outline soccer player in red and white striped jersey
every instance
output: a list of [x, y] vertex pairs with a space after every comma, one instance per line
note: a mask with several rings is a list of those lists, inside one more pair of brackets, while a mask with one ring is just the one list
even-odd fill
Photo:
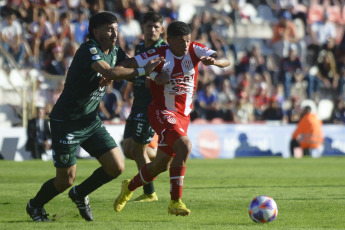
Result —
[[[157, 175], [169, 169], [170, 177], [170, 187], [171, 200], [167, 210], [170, 214], [186, 216], [190, 214], [190, 210], [186, 206], [181, 200], [182, 192], [187, 160], [191, 152], [192, 145], [187, 133], [188, 126], [190, 121], [190, 115], [193, 105], [193, 95], [196, 89], [198, 72], [198, 65], [201, 61], [204, 65], [214, 65], [223, 68], [230, 65], [230, 61], [226, 58], [222, 58], [218, 57], [216, 51], [210, 49], [204, 45], [191, 41], [191, 31], [186, 23], [179, 21], [175, 21], [168, 26], [167, 33], [167, 40], [169, 45], [150, 50], [134, 57], [135, 60], [130, 61], [132, 66], [143, 66], [149, 61], [158, 57], [163, 57], [166, 61], [158, 65], [150, 75], [150, 88], [153, 100], [148, 109], [148, 113], [151, 126], [159, 136], [158, 145], [158, 150], [156, 159], [149, 164], [145, 165], [133, 179], [123, 181], [121, 193], [114, 202], [114, 210], [118, 212], [122, 210], [136, 188], [154, 180]], [[144, 70], [138, 70], [139, 73]]]

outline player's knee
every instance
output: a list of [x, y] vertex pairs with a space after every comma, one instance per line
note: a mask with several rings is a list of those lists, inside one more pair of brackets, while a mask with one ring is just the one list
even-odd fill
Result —
[[152, 166], [152, 171], [153, 171], [155, 175], [157, 175], [168, 170], [169, 168], [169, 164], [155, 164], [153, 165]]
[[183, 139], [179, 139], [176, 143], [175, 141], [174, 151], [184, 155], [187, 156], [191, 153], [192, 148], [192, 144], [190, 140], [187, 138], [181, 138]]
[[115, 178], [116, 178], [123, 173], [125, 169], [125, 165], [124, 162], [122, 163], [118, 163], [117, 166], [110, 170], [107, 170], [107, 173], [110, 177]]
[[69, 188], [73, 185], [75, 178], [76, 177], [58, 177], [60, 178], [56, 178], [56, 182], [55, 184], [57, 188], [58, 191], [62, 192]]

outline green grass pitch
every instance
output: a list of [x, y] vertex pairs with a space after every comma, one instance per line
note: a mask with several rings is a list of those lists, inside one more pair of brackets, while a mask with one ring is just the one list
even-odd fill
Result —
[[[119, 194], [122, 179], [131, 178], [138, 172], [133, 161], [126, 160], [126, 170], [119, 178], [105, 185], [90, 195], [91, 205], [95, 219], [92, 223], [84, 221], [80, 216], [75, 204], [70, 201], [66, 191], [53, 199], [45, 208], [53, 222], [45, 223], [34, 223], [26, 213], [25, 208], [27, 201], [34, 196], [44, 182], [55, 175], [55, 169], [51, 162], [33, 161], [15, 162], [11, 161], [0, 161], [0, 230], [13, 229], [17, 230], [28, 229], [155, 229], [300, 229], [345, 229], [345, 157], [327, 157], [315, 159], [307, 157], [300, 159], [284, 159], [276, 157], [264, 158], [219, 159], [214, 160], [196, 159], [189, 159], [184, 185], [183, 200], [192, 211], [190, 216], [185, 217], [168, 215], [167, 210], [170, 196], [169, 191], [169, 176], [167, 172], [160, 175], [155, 182], [156, 191], [159, 197], [159, 201], [151, 203], [144, 203], [128, 202], [124, 210], [118, 214], [113, 211], [113, 204], [115, 197]], [[251, 199], [259, 195], [267, 195], [273, 197], [277, 203], [279, 212], [275, 221], [268, 224], [258, 224], [249, 219], [248, 208]], [[76, 184], [78, 184], [92, 173], [99, 165], [96, 160], [78, 160]], [[142, 193], [142, 187], [135, 191], [133, 199]]]

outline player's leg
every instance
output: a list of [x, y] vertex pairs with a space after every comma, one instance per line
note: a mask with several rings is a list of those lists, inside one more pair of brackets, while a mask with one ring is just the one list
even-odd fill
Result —
[[[28, 202], [27, 208], [27, 212], [34, 221], [48, 221], [47, 215], [43, 207], [47, 203], [56, 196], [64, 191], [73, 184], [76, 174], [76, 150], [80, 142], [83, 140], [76, 135], [75, 136], [73, 130], [78, 129], [78, 125], [73, 122], [58, 122], [51, 119], [52, 142], [54, 165], [56, 168], [56, 177], [49, 180], [44, 183], [39, 191], [35, 197]], [[68, 143], [67, 137], [74, 137], [74, 143]]]
[[158, 150], [157, 155], [154, 161], [148, 164], [144, 165], [144, 166], [135, 177], [131, 180], [128, 179], [123, 181], [121, 190], [120, 194], [116, 199], [114, 203], [114, 210], [119, 213], [124, 207], [127, 201], [129, 201], [132, 195], [134, 190], [143, 185], [153, 181], [157, 175], [158, 175], [162, 172], [166, 171], [169, 167], [171, 160], [172, 162], [172, 157], [166, 154], [160, 150]]
[[124, 154], [126, 158], [133, 160], [134, 160], [133, 156], [132, 143], [133, 142], [132, 137], [126, 137], [128, 138], [124, 138], [121, 142], [121, 146]]
[[66, 168], [56, 168], [56, 177], [49, 180], [44, 183], [41, 188], [33, 199], [30, 199], [27, 205], [26, 210], [27, 212], [34, 221], [49, 221], [48, 215], [43, 207], [47, 203], [56, 196], [64, 191], [72, 185], [76, 175], [76, 164]]
[[187, 136], [183, 136], [176, 140], [173, 146], [173, 148], [176, 154], [170, 166], [169, 172], [170, 174], [170, 185], [171, 185], [170, 189], [171, 201], [168, 207], [168, 211], [170, 214], [179, 215], [185, 216], [190, 214], [191, 212], [181, 200], [183, 188], [183, 184], [185, 173], [187, 160], [191, 152], [191, 146], [192, 148], [191, 142]]
[[[139, 171], [143, 166], [151, 162], [146, 152], [148, 144], [142, 144], [135, 141], [132, 142], [133, 157], [137, 165]], [[143, 187], [144, 193], [138, 197], [133, 201], [144, 202], [150, 202], [158, 200], [158, 198], [155, 192], [153, 182], [149, 182], [149, 183], [143, 185]]]
[[182, 195], [183, 185], [184, 175], [185, 177], [186, 163], [188, 158], [191, 152], [191, 142], [188, 137], [189, 136], [184, 136], [180, 138], [174, 143], [173, 148], [176, 154], [170, 166], [169, 172], [170, 174], [170, 181], [171, 187], [170, 191], [171, 195], [171, 200], [176, 200], [181, 199]]
[[[131, 139], [130, 147], [132, 159], [136, 162], [139, 171], [143, 166], [151, 161], [147, 154], [147, 147], [153, 138], [155, 133], [153, 129], [152, 129], [148, 120], [146, 108], [145, 109], [141, 108], [133, 109], [130, 117], [133, 119], [127, 119], [124, 135], [125, 137], [129, 136], [133, 137]], [[143, 193], [133, 201], [144, 202], [150, 202], [158, 200], [158, 198], [155, 192], [153, 181], [143, 186]]]
[[100, 162], [101, 166], [94, 171], [89, 177], [80, 184], [72, 188], [69, 193], [69, 197], [75, 202], [78, 208], [80, 213], [85, 220], [89, 221], [93, 220], [93, 215], [89, 204], [89, 200], [88, 195], [103, 185], [109, 182], [120, 175], [124, 169], [124, 159], [122, 154], [116, 143], [101, 123], [96, 126], [99, 128], [93, 130], [93, 134], [81, 145], [90, 155], [96, 158]]
[[156, 158], [157, 150], [156, 148], [153, 148], [149, 146], [146, 148], [146, 153], [150, 160], [151, 161], [152, 161]]

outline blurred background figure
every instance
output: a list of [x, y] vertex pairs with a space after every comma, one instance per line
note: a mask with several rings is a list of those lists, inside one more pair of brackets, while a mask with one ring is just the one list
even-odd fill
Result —
[[123, 14], [124, 16], [124, 21], [120, 22], [118, 28], [119, 42], [122, 47], [127, 48], [128, 46], [132, 46], [134, 47], [139, 43], [142, 33], [141, 26], [139, 22], [134, 17], [134, 13], [133, 9], [129, 8], [128, 8], [126, 9], [125, 9]]
[[7, 10], [6, 13], [5, 20], [1, 29], [0, 34], [0, 39], [1, 43], [6, 51], [11, 54], [13, 55], [14, 59], [18, 65], [19, 65], [23, 64], [25, 52], [25, 48], [22, 28], [20, 24], [17, 20], [17, 18], [16, 14], [14, 10]]
[[299, 59], [298, 54], [297, 45], [293, 44], [290, 44], [289, 48], [288, 57], [283, 58], [281, 62], [279, 71], [280, 73], [280, 81], [284, 86], [285, 98], [290, 98], [291, 85], [295, 83], [296, 83], [296, 79], [298, 78], [298, 75], [302, 75], [302, 79], [304, 78], [303, 73], [301, 60]]
[[288, 49], [290, 44], [295, 43], [297, 42], [296, 29], [295, 24], [291, 21], [292, 17], [289, 11], [282, 11], [279, 16], [279, 20], [277, 23], [273, 25], [273, 37], [271, 41], [272, 47], [273, 45], [274, 52], [279, 58], [283, 58], [288, 56]]
[[322, 122], [317, 115], [311, 112], [311, 106], [305, 106], [301, 114], [301, 118], [297, 125], [297, 127], [292, 136], [292, 139], [290, 143], [290, 149], [291, 155], [298, 159], [304, 155], [310, 155], [313, 157], [320, 157], [322, 153], [322, 150], [324, 138], [322, 128]]
[[99, 108], [99, 115], [101, 119], [102, 120], [111, 121], [115, 121], [120, 120], [120, 113], [122, 109], [123, 102], [122, 101], [122, 97], [120, 93], [120, 92], [113, 88], [112, 84], [110, 84], [107, 88], [105, 93], [100, 103]]
[[45, 108], [41, 107], [37, 107], [36, 110], [36, 117], [28, 121], [27, 134], [27, 139], [28, 137], [25, 147], [26, 151], [30, 151], [32, 159], [42, 159], [42, 155], [47, 153], [47, 151], [51, 149], [51, 133], [48, 118], [47, 120], [46, 115]]

